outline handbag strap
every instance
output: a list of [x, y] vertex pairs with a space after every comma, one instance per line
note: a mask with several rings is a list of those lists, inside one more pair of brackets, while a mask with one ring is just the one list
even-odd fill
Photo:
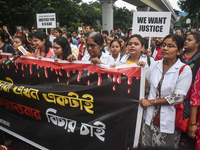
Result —
[[179, 76], [185, 67], [186, 66], [188, 65], [184, 64], [179, 71]]
[[[183, 102], [185, 101], [182, 101], [182, 102], [174, 106], [177, 108], [183, 107]], [[185, 64], [180, 68], [179, 72], [179, 76], [185, 67], [186, 66], [188, 65], [186, 64]], [[191, 87], [190, 86], [190, 88], [191, 88]]]

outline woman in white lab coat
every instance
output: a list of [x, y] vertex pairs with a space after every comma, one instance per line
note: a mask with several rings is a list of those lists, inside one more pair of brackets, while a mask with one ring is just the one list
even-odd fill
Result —
[[[185, 65], [179, 60], [178, 55], [181, 54], [184, 42], [181, 36], [177, 35], [169, 35], [164, 38], [161, 50], [161, 55], [163, 59], [152, 63], [146, 75], [147, 80], [149, 85], [149, 94], [145, 98], [140, 100], [140, 104], [144, 110], [144, 120], [142, 128], [142, 134], [141, 145], [144, 147], [169, 147], [178, 148], [178, 144], [180, 139], [180, 135], [181, 131], [175, 129], [175, 124], [176, 108], [173, 106], [176, 105], [183, 101], [186, 94], [190, 87], [192, 79], [192, 73], [189, 66], [182, 67]], [[183, 70], [180, 72], [181, 67]], [[160, 118], [156, 117], [160, 115]]]

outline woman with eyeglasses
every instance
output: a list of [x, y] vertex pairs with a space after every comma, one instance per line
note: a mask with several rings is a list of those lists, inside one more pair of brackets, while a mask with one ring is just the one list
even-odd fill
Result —
[[[88, 53], [82, 58], [82, 61], [91, 61], [91, 63], [96, 64], [103, 64], [109, 66], [110, 66], [116, 63], [112, 56], [109, 55], [103, 52], [103, 48], [104, 40], [103, 36], [100, 33], [96, 32], [92, 32], [86, 40], [86, 45]], [[67, 60], [71, 62], [76, 59], [74, 55], [70, 55]]]
[[33, 57], [33, 56], [29, 51], [28, 46], [27, 42], [28, 43], [25, 36], [15, 36], [13, 40], [14, 40], [13, 45], [14, 50], [16, 50], [17, 54], [19, 52], [18, 47], [20, 46], [24, 47], [27, 51], [27, 52], [26, 56], [30, 56]]
[[178, 148], [178, 144], [180, 139], [181, 131], [175, 128], [176, 110], [175, 106], [183, 101], [186, 94], [190, 87], [192, 79], [192, 73], [190, 67], [181, 62], [178, 56], [181, 54], [184, 42], [181, 36], [177, 35], [169, 35], [164, 38], [163, 43], [161, 47], [161, 54], [162, 60], [157, 61], [153, 62], [147, 72], [146, 77], [149, 89], [145, 91], [149, 94], [144, 98], [140, 100], [140, 105], [144, 110], [142, 130], [141, 145], [144, 147], [167, 147]]
[[71, 53], [71, 48], [67, 40], [65, 39], [67, 38], [62, 37], [58, 37], [54, 40], [53, 49], [55, 53], [55, 55], [51, 58], [54, 59], [55, 61], [62, 60], [67, 60], [67, 58]]

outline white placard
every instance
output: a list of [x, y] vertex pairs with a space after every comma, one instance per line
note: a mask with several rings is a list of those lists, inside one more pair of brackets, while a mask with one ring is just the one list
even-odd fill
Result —
[[36, 14], [37, 26], [37, 28], [56, 28], [56, 14], [54, 13], [43, 13], [41, 14]]
[[186, 24], [190, 24], [191, 23], [191, 19], [189, 18], [186, 19]]
[[171, 18], [171, 12], [134, 12], [133, 15], [133, 23], [132, 34], [140, 34], [141, 36], [148, 37], [164, 37], [169, 34]]

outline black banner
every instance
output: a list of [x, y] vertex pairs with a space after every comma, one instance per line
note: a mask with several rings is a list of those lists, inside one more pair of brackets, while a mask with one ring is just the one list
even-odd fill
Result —
[[[141, 75], [141, 67], [132, 67], [113, 69], [108, 69], [95, 65], [84, 63], [70, 63], [63, 61], [59, 63], [49, 59], [40, 60], [33, 58], [28, 58], [22, 57], [6, 66], [2, 65], [0, 71], [0, 123], [1, 129], [11, 134], [15, 134], [23, 140], [41, 149], [78, 150], [124, 150], [131, 149], [133, 146], [137, 116]], [[1, 57], [7, 56], [2, 54]]]

